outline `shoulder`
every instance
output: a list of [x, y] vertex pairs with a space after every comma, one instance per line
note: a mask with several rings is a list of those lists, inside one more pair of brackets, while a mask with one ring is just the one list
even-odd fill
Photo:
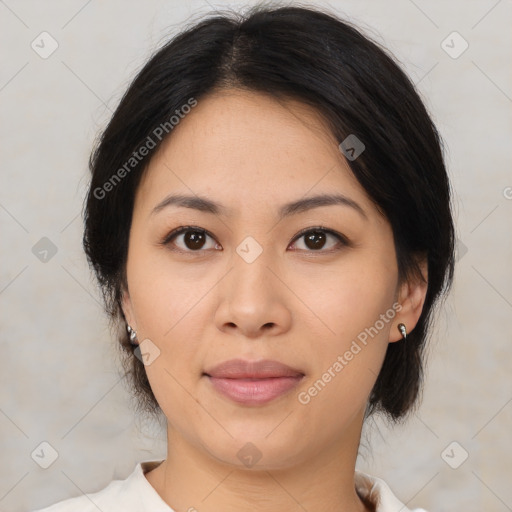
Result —
[[428, 512], [422, 508], [410, 509], [396, 497], [385, 481], [379, 478], [360, 471], [356, 470], [355, 477], [356, 490], [361, 497], [373, 504], [375, 508], [375, 512]]
[[122, 495], [121, 490], [123, 481], [119, 480], [115, 480], [101, 490], [93, 493], [82, 494], [83, 495], [63, 500], [42, 509], [36, 510], [32, 512], [69, 512], [73, 511], [80, 512], [97, 512], [98, 508], [107, 510], [118, 510], [119, 502]]
[[[113, 480], [104, 488], [96, 492], [88, 493], [75, 497], [66, 499], [44, 508], [35, 510], [32, 512], [98, 512], [98, 510], [103, 510], [111, 512], [122, 512], [135, 511], [139, 512], [145, 510], [149, 502], [155, 505], [155, 500], [159, 506], [159, 498], [154, 490], [144, 476], [144, 472], [148, 470], [148, 464], [155, 464], [151, 462], [147, 463], [138, 463], [131, 474], [126, 479]], [[171, 509], [165, 508], [166, 511]]]
[[[98, 509], [103, 510], [109, 510], [113, 512], [118, 510], [122, 510], [121, 506], [125, 501], [125, 493], [130, 488], [126, 489], [129, 478], [125, 480], [114, 480], [102, 489], [96, 492], [83, 494], [83, 495], [63, 500], [42, 509], [35, 510], [34, 512], [98, 512]], [[131, 510], [131, 505], [123, 510]]]

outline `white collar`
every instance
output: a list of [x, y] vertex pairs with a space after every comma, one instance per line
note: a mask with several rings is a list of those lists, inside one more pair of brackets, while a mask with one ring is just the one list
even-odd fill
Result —
[[[411, 510], [404, 505], [393, 493], [384, 480], [367, 474], [356, 469], [355, 474], [355, 483], [357, 492], [361, 497], [369, 500], [375, 507], [375, 512], [428, 512], [423, 509], [417, 509]], [[138, 494], [141, 498], [141, 504], [148, 510], [155, 512], [175, 512], [170, 506], [166, 504], [146, 478], [145, 473], [157, 467], [163, 460], [151, 460], [149, 461], [139, 462], [132, 473], [126, 480], [127, 486], [131, 489], [136, 488]]]

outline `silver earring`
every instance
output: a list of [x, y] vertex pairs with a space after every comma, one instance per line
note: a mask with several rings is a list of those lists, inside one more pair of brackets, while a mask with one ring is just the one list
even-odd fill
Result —
[[130, 337], [130, 341], [132, 345], [136, 345], [136, 343], [135, 343], [137, 335], [136, 336], [136, 331], [131, 328], [131, 326], [127, 325], [127, 329]]
[[397, 327], [401, 334], [404, 341], [406, 340], [407, 336], [407, 332], [406, 327], [403, 323], [399, 323]]

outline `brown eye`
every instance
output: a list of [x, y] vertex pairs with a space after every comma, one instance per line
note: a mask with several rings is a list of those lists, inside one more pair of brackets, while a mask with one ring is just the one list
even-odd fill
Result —
[[186, 231], [183, 236], [183, 241], [186, 247], [193, 250], [201, 249], [205, 243], [205, 234], [197, 231]]
[[[202, 250], [211, 249], [217, 247], [214, 240], [205, 230], [186, 226], [184, 226], [175, 230], [168, 235], [163, 242], [166, 245], [171, 244], [176, 246], [178, 251], [179, 250], [186, 252], [198, 252]], [[208, 248], [208, 239], [213, 240], [213, 246], [211, 242]]]
[[[345, 246], [349, 244], [345, 237], [331, 230], [323, 228], [315, 228], [313, 229], [309, 229], [301, 232], [295, 239], [296, 240], [304, 239], [303, 247], [299, 247], [298, 250], [303, 250], [317, 252], [328, 252], [331, 250], [335, 250], [337, 245]], [[334, 244], [331, 240], [329, 244], [329, 239], [334, 240]]]
[[305, 244], [308, 248], [314, 250], [320, 249], [324, 246], [327, 237], [325, 233], [320, 231], [314, 231], [304, 236]]
[[[183, 226], [176, 229], [166, 236], [161, 243], [164, 245], [171, 245], [173, 250], [191, 253], [200, 253], [205, 250], [211, 249], [218, 250], [222, 250], [221, 246], [216, 242], [212, 235], [203, 229], [192, 226]], [[304, 247], [296, 247], [294, 248], [303, 251], [320, 252], [331, 252], [350, 245], [348, 240], [342, 235], [327, 228], [318, 227], [305, 229], [295, 237], [294, 241], [304, 239]], [[290, 247], [296, 244], [293, 242]]]

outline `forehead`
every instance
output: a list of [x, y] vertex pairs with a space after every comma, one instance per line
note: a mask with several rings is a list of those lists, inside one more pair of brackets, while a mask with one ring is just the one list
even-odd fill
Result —
[[370, 201], [353, 175], [324, 119], [312, 108], [295, 100], [278, 100], [257, 92], [237, 90], [218, 91], [199, 100], [197, 105], [174, 128], [151, 161], [140, 185], [140, 192], [148, 207], [155, 204], [171, 190], [202, 195], [214, 194], [219, 202], [237, 207], [254, 204], [280, 203], [310, 194], [340, 192], [368, 205]]

